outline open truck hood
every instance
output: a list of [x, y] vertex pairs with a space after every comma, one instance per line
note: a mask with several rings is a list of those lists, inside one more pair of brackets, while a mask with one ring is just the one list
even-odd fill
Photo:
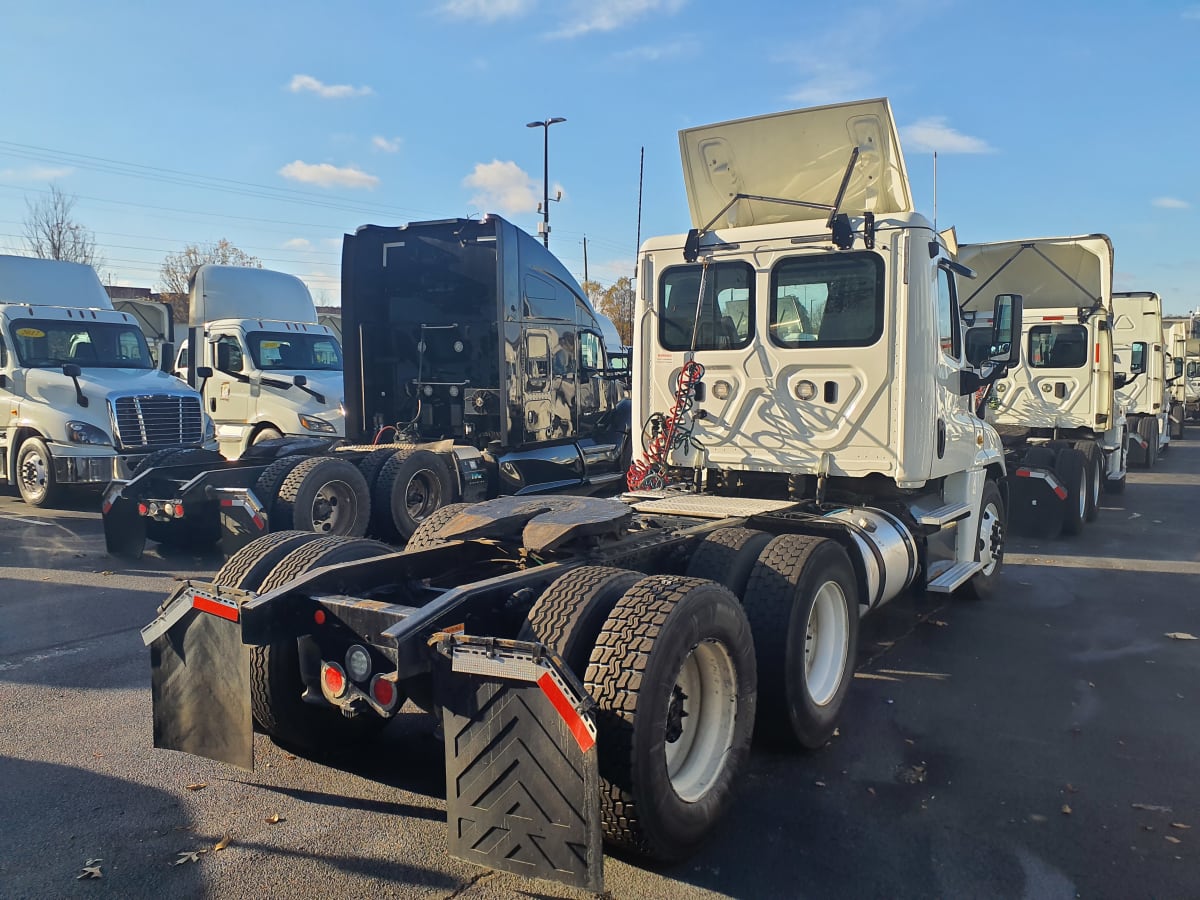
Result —
[[869, 211], [877, 215], [913, 212], [911, 192], [890, 106], [885, 98], [773, 114], [687, 129], [679, 133], [683, 169], [693, 227], [729, 227], [827, 218], [829, 211], [759, 199], [739, 199], [722, 215], [722, 209], [739, 194], [832, 206], [854, 149], [860, 152], [839, 210], [856, 216]]
[[991, 310], [996, 294], [1014, 293], [1023, 295], [1025, 309], [1089, 308], [1098, 305], [1107, 310], [1112, 309], [1113, 246], [1107, 235], [1096, 234], [1083, 236], [1041, 238], [989, 243], [959, 245], [958, 261], [974, 270], [978, 278], [960, 285], [960, 291], [967, 296], [962, 306], [969, 310]]
[[127, 313], [133, 317], [149, 342], [156, 344], [173, 340], [172, 310], [169, 304], [147, 299], [125, 298], [112, 300], [113, 306], [117, 311]]

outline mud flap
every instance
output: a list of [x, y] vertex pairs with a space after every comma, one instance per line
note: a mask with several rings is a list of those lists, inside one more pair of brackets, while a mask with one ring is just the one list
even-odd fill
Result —
[[252, 770], [253, 766], [253, 729], [250, 702], [250, 648], [243, 644], [237, 607], [184, 585], [164, 607], [158, 618], [141, 632], [151, 652], [154, 747], [193, 754]]
[[143, 555], [146, 543], [146, 529], [145, 518], [139, 515], [135, 501], [119, 496], [112, 496], [107, 491], [102, 504], [102, 517], [106, 548], [107, 552], [114, 556], [132, 559], [140, 559]]
[[218, 488], [214, 491], [218, 497], [220, 525], [220, 537], [222, 554], [228, 559], [248, 543], [269, 532], [268, 517], [262, 504], [252, 490], [236, 488]]
[[1066, 490], [1054, 474], [1045, 468], [1019, 467], [1009, 481], [1009, 495], [1008, 524], [1011, 531], [1018, 534], [1048, 539], [1058, 536], [1062, 528]]
[[448, 825], [450, 855], [476, 864], [525, 876], [545, 879], [596, 892], [603, 891], [603, 862], [595, 727], [586, 693], [558, 659], [546, 656], [538, 644], [440, 634], [436, 693], [444, 715]]

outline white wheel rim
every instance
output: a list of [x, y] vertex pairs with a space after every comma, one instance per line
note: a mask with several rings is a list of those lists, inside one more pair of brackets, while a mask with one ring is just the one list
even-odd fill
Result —
[[314, 497], [311, 513], [314, 532], [339, 535], [348, 533], [349, 527], [357, 515], [357, 506], [355, 494], [350, 485], [340, 479], [323, 484]]
[[45, 492], [48, 481], [48, 463], [41, 453], [34, 449], [22, 455], [19, 469], [19, 476], [26, 495], [32, 498], [38, 498]]
[[1098, 465], [1092, 465], [1091, 470], [1093, 476], [1091, 480], [1091, 492], [1093, 507], [1099, 507], [1100, 498], [1100, 475]]
[[[676, 740], [665, 740], [665, 754], [667, 771], [673, 790], [684, 802], [695, 802], [703, 798], [718, 780], [725, 766], [734, 735], [738, 711], [736, 670], [728, 650], [719, 641], [707, 640], [694, 647], [685, 659], [676, 678], [671, 703], [682, 702], [681, 730]], [[680, 701], [678, 691], [684, 696]]]
[[833, 699], [843, 679], [849, 651], [849, 627], [845, 594], [837, 581], [826, 581], [816, 592], [807, 622], [805, 650], [805, 672], [808, 695], [816, 706], [825, 706]]
[[1079, 487], [1079, 515], [1081, 519], [1086, 516], [1088, 492], [1087, 475], [1086, 467], [1081, 472]]
[[992, 503], [988, 503], [982, 511], [979, 534], [980, 540], [979, 560], [983, 565], [982, 574], [987, 577], [994, 572], [999, 560], [999, 556], [994, 549], [996, 531], [1000, 526], [1000, 518], [998, 508]]

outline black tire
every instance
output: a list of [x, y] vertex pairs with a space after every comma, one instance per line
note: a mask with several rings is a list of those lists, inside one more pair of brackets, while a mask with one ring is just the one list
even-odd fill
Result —
[[455, 486], [446, 464], [437, 453], [427, 450], [398, 450], [382, 467], [376, 482], [373, 497], [377, 510], [372, 526], [373, 532], [380, 538], [391, 541], [406, 540], [414, 533], [420, 522], [438, 509], [457, 500]]
[[518, 635], [520, 640], [539, 641], [561, 657], [571, 671], [582, 680], [586, 674], [589, 659], [598, 634], [618, 601], [633, 585], [645, 576], [641, 573], [612, 567], [586, 566], [569, 571], [551, 584], [534, 602]]
[[1063, 517], [1062, 532], [1068, 535], [1077, 535], [1082, 532], [1087, 516], [1087, 509], [1089, 497], [1087, 461], [1083, 453], [1074, 449], [1068, 448], [1060, 451], [1053, 471], [1068, 494], [1063, 502]]
[[297, 454], [282, 457], [269, 464], [259, 475], [255, 482], [253, 492], [268, 514], [268, 527], [273, 531], [287, 530], [276, 522], [274, 506], [280, 487], [287, 476], [301, 463], [313, 457]]
[[213, 578], [213, 584], [234, 589], [257, 591], [263, 581], [282, 559], [299, 547], [319, 539], [321, 536], [310, 532], [288, 531], [268, 534], [255, 539], [238, 550], [229, 558]]
[[361, 537], [365, 534], [370, 520], [371, 497], [362, 473], [348, 460], [335, 457], [322, 456], [306, 459], [291, 470], [280, 485], [272, 510], [276, 530], [312, 531], [321, 534]]
[[1056, 459], [1056, 454], [1055, 450], [1045, 446], [1035, 446], [1029, 448], [1022, 457], [1021, 465], [1033, 468], [1041, 468], [1053, 470]]
[[742, 527], [729, 527], [719, 529], [709, 534], [699, 543], [691, 557], [686, 574], [690, 577], [701, 578], [714, 581], [727, 587], [740, 598], [744, 593], [754, 566], [761, 552], [772, 537], [769, 533]]
[[467, 503], [453, 503], [442, 507], [431, 514], [424, 520], [419, 525], [405, 545], [405, 549], [410, 551], [425, 549], [447, 543], [437, 536], [437, 532], [460, 512], [473, 504]]
[[1088, 522], [1094, 521], [1098, 518], [1100, 506], [1100, 496], [1104, 474], [1103, 459], [1102, 453], [1093, 441], [1078, 441], [1073, 445], [1074, 449], [1083, 454], [1085, 461], [1085, 470], [1088, 476], [1088, 488], [1086, 518]]
[[[817, 749], [830, 739], [853, 676], [859, 621], [859, 588], [847, 551], [830, 539], [788, 533], [774, 538], [766, 545], [753, 569], [742, 600], [752, 628], [758, 662], [759, 708], [759, 734], [770, 741]], [[818, 697], [814, 697], [805, 660], [809, 651], [811, 618], [818, 595], [832, 585], [822, 598], [822, 611], [830, 617], [817, 623], [845, 629], [840, 640], [835, 633], [814, 645], [822, 660]]]
[[984, 600], [993, 598], [999, 590], [999, 577], [1003, 562], [1007, 532], [1007, 515], [1001, 492], [994, 480], [988, 479], [985, 483], [980, 502], [981, 514], [978, 521], [975, 561], [986, 561], [985, 568], [973, 576], [960, 589], [963, 596], [969, 599]]
[[[687, 858], [710, 833], [732, 800], [733, 788], [750, 749], [755, 713], [755, 656], [749, 623], [735, 596], [726, 588], [708, 581], [656, 574], [639, 580], [620, 598], [601, 629], [586, 672], [585, 686], [598, 705], [597, 717], [602, 827], [606, 842], [661, 862]], [[708, 673], [708, 682], [694, 678], [698, 672]]]
[[16, 455], [15, 478], [19, 492], [24, 502], [35, 507], [50, 507], [59, 500], [64, 492], [63, 486], [58, 483], [54, 468], [53, 458], [45, 441], [37, 437], [30, 437], [23, 441]]
[[1159, 440], [1160, 431], [1158, 419], [1155, 417], [1146, 417], [1143, 421], [1149, 421], [1149, 459], [1148, 468], [1153, 469], [1157, 464], [1160, 455]]
[[[396, 452], [396, 448], [382, 448], [372, 451], [358, 460], [357, 465], [365, 480], [369, 490], [373, 492], [379, 473], [384, 465]], [[374, 519], [374, 507], [372, 517]]]
[[177, 465], [224, 462], [224, 457], [218, 452], [201, 448], [185, 448], [173, 447], [154, 451], [140, 458], [130, 466], [131, 473], [136, 475], [151, 468], [166, 465]]
[[[388, 722], [372, 712], [364, 712], [349, 719], [336, 708], [306, 703], [302, 698], [305, 688], [300, 668], [299, 641], [285, 639], [268, 645], [251, 647], [251, 706], [254, 718], [266, 733], [281, 744], [315, 752], [337, 749], [348, 750], [376, 735]], [[279, 559], [257, 588], [262, 593], [282, 587], [308, 571], [324, 566], [364, 559], [392, 552], [393, 548], [378, 542], [341, 536], [318, 537], [300, 544]]]
[[1178, 404], [1172, 404], [1169, 415], [1170, 427], [1170, 437], [1174, 440], [1182, 440], [1185, 436], [1185, 423], [1186, 415], [1184, 407]]

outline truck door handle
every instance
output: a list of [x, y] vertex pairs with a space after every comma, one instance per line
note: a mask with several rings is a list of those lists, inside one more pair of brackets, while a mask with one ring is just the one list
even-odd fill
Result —
[[937, 421], [937, 455], [939, 459], [944, 457], [946, 442], [946, 430], [945, 421], [940, 418]]
[[209, 399], [210, 411], [216, 412], [217, 406], [217, 401], [215, 397]]

